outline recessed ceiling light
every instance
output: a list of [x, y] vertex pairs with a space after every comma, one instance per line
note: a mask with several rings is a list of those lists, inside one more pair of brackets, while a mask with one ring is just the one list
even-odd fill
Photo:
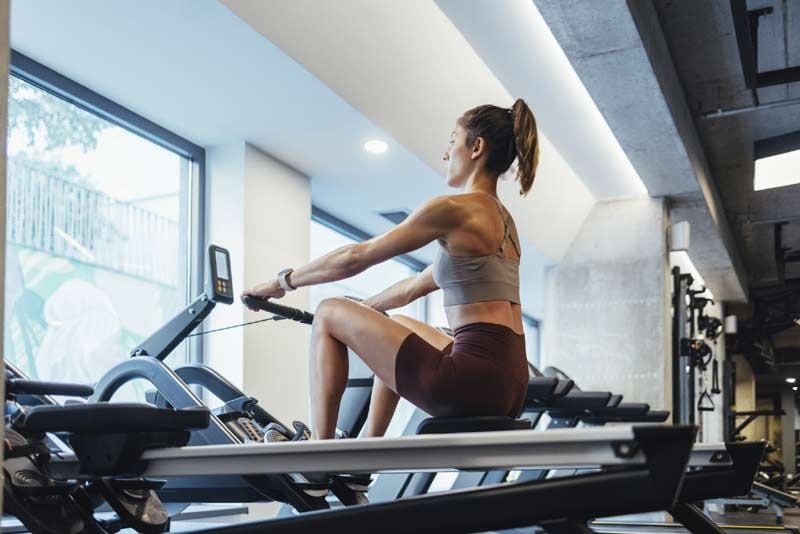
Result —
[[364, 149], [369, 152], [377, 154], [386, 152], [388, 148], [388, 144], [381, 140], [374, 139], [368, 141], [364, 143]]
[[797, 391], [798, 390], [798, 386], [793, 386], [792, 389], [793, 391]]
[[785, 379], [787, 383], [794, 384], [796, 382], [796, 378], [790, 377]]

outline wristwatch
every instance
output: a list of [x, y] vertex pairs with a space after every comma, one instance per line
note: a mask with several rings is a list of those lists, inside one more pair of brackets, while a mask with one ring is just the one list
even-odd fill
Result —
[[280, 287], [287, 292], [296, 290], [297, 288], [292, 286], [289, 282], [289, 275], [293, 272], [293, 268], [286, 268], [279, 272], [277, 276]]

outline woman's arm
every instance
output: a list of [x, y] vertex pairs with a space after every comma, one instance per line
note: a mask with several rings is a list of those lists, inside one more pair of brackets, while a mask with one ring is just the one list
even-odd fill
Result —
[[[444, 237], [463, 222], [467, 215], [461, 205], [447, 196], [441, 196], [428, 201], [415, 211], [404, 221], [385, 233], [363, 242], [341, 247], [294, 270], [288, 278], [289, 283], [294, 287], [309, 286], [349, 278], [371, 267], [395, 256], [415, 250], [437, 239]], [[265, 297], [282, 297], [283, 293], [276, 278], [246, 291], [246, 294]]]
[[363, 301], [364, 304], [378, 311], [384, 312], [390, 310], [400, 308], [430, 293], [438, 288], [433, 279], [431, 265], [424, 270], [416, 275], [412, 276], [400, 281], [378, 294]]

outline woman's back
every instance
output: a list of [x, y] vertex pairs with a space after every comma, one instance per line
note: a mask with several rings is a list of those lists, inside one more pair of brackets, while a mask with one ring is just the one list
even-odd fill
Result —
[[496, 197], [482, 192], [452, 196], [453, 200], [460, 203], [471, 216], [439, 242], [441, 249], [434, 264], [434, 277], [445, 293], [444, 302], [449, 324], [452, 330], [468, 323], [485, 322], [506, 325], [519, 335], [523, 333], [521, 308], [519, 300], [519, 238], [511, 217]]

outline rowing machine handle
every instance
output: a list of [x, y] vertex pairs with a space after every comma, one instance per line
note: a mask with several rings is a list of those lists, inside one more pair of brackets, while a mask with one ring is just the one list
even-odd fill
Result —
[[36, 395], [52, 395], [82, 397], [89, 397], [94, 393], [94, 389], [90, 386], [80, 384], [38, 381], [27, 380], [15, 378], [7, 378], [5, 384], [7, 394]]
[[253, 309], [257, 309], [306, 324], [313, 324], [314, 315], [306, 311], [275, 303], [267, 299], [259, 297], [255, 297], [250, 295], [242, 295], [242, 303], [249, 308]]

